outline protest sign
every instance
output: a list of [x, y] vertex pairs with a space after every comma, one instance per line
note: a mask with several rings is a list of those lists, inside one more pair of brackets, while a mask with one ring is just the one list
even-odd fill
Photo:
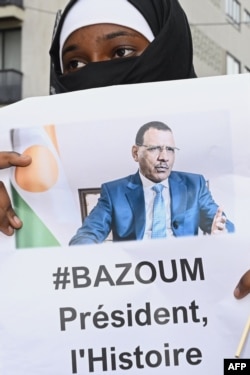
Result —
[[[237, 302], [233, 296], [233, 290], [240, 275], [250, 261], [249, 240], [232, 235], [216, 237], [206, 237], [168, 240], [142, 241], [68, 248], [55, 248], [15, 251], [2, 251], [0, 265], [0, 332], [1, 338], [0, 351], [1, 373], [6, 375], [61, 374], [141, 374], [162, 374], [168, 371], [172, 374], [223, 374], [223, 358], [234, 358], [242, 331], [249, 315], [249, 298]], [[249, 358], [250, 344], [249, 338], [241, 354], [241, 359]]]
[[[0, 312], [1, 342], [1, 364], [4, 375], [105, 373], [164, 373], [169, 368], [173, 374], [221, 374], [223, 370], [223, 358], [233, 357], [242, 330], [249, 314], [249, 299], [235, 301], [232, 292], [239, 278], [249, 267], [248, 210], [250, 206], [249, 141], [249, 119], [250, 75], [134, 85], [90, 90], [48, 97], [32, 98], [1, 109], [0, 149], [31, 153], [33, 160], [31, 168], [0, 171], [24, 224], [23, 229], [10, 238], [0, 234], [1, 280], [0, 298], [2, 307]], [[172, 129], [180, 152], [176, 156], [175, 169], [204, 175], [212, 195], [236, 227], [236, 234], [213, 237], [200, 235], [194, 238], [181, 238], [155, 242], [142, 241], [120, 244], [108, 243], [87, 247], [67, 248], [67, 244], [95, 202], [102, 183], [134, 173], [138, 167], [130, 155], [137, 129], [146, 122], [155, 120], [167, 123]], [[249, 342], [241, 356], [249, 358]], [[65, 283], [60, 290], [61, 281]]]

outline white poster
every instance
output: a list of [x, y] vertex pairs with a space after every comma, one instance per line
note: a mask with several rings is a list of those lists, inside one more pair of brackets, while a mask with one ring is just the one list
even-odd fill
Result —
[[[233, 296], [233, 290], [242, 274], [249, 268], [249, 247], [248, 210], [250, 206], [249, 123], [250, 75], [232, 76], [106, 88], [53, 96], [28, 99], [0, 110], [0, 149], [29, 153], [34, 160], [29, 168], [1, 170], [1, 178], [5, 183], [18, 213], [23, 221], [23, 228], [10, 238], [0, 233], [0, 302], [0, 373], [7, 375], [116, 373], [139, 374], [162, 374], [169, 370], [171, 374], [223, 374], [223, 359], [234, 357], [243, 329], [249, 315], [249, 296], [238, 302]], [[114, 243], [109, 236], [107, 243], [90, 246], [66, 247], [85, 217], [96, 203], [102, 183], [136, 173], [138, 165], [131, 156], [131, 148], [135, 141], [135, 135], [140, 126], [149, 121], [161, 121], [171, 126], [178, 149], [174, 170], [202, 174], [213, 197], [235, 227], [235, 233], [212, 236], [201, 233], [194, 237], [171, 238], [157, 241], [137, 241]], [[249, 358], [250, 350], [248, 338], [241, 353], [241, 358]]]

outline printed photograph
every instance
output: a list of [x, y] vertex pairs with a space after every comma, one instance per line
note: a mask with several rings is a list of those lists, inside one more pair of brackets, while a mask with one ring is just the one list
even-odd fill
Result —
[[33, 163], [25, 168], [16, 167], [11, 177], [11, 191], [16, 210], [24, 221], [23, 228], [16, 233], [16, 248], [103, 243], [107, 241], [123, 241], [204, 235], [217, 235], [235, 232], [237, 225], [234, 218], [234, 197], [232, 147], [229, 118], [226, 112], [216, 111], [208, 113], [200, 112], [182, 114], [169, 114], [157, 117], [121, 118], [119, 125], [116, 121], [76, 122], [69, 124], [54, 124], [33, 128], [11, 129], [12, 150], [30, 155]]

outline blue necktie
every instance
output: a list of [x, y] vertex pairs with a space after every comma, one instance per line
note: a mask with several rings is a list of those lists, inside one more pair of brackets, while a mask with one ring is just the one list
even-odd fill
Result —
[[152, 187], [152, 188], [156, 193], [154, 200], [153, 208], [153, 212], [152, 231], [151, 238], [162, 238], [166, 237], [166, 209], [164, 199], [162, 195], [162, 191], [164, 187], [162, 184], [157, 184]]

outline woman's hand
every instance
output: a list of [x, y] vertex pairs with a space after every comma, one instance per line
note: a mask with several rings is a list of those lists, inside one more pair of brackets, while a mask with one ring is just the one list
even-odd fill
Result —
[[234, 291], [234, 296], [238, 299], [240, 299], [244, 297], [250, 293], [250, 268], [241, 278]]
[[[0, 231], [7, 235], [11, 235], [14, 233], [14, 229], [18, 229], [22, 227], [22, 221], [18, 217], [12, 207], [11, 201], [3, 182], [0, 181]], [[21, 155], [15, 152], [0, 152], [0, 169], [8, 168], [14, 166], [18, 166], [23, 167], [28, 166], [31, 162], [30, 156], [26, 155]]]

